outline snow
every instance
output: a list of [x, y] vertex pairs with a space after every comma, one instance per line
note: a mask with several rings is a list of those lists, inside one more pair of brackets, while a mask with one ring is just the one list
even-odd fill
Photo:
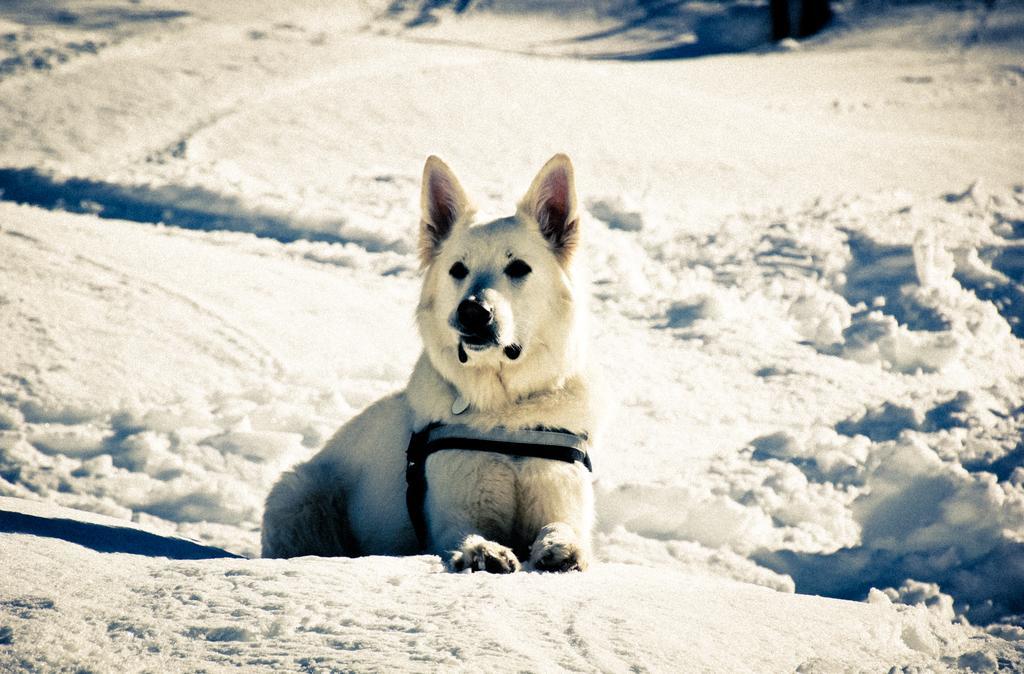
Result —
[[[1012, 2], [980, 5], [845, 3], [832, 29], [793, 48], [770, 49], [749, 29], [759, 3], [679, 3], [664, 16], [642, 16], [644, 3], [565, 3], [557, 14], [526, 1], [465, 11], [379, 4], [101, 3], [70, 0], [51, 6], [22, 2], [0, 9], [0, 651], [0, 668], [18, 670], [287, 670], [423, 671], [437, 668], [548, 671], [1024, 669], [1024, 153], [1024, 7]], [[435, 558], [256, 560], [263, 498], [281, 471], [313, 454], [343, 421], [404, 382], [421, 347], [412, 320], [418, 287], [415, 235], [421, 162], [434, 152], [451, 164], [484, 215], [506, 215], [543, 161], [560, 150], [576, 164], [594, 292], [594, 348], [619, 403], [606, 446], [597, 458], [598, 564], [585, 574], [450, 575]], [[660, 58], [713, 53], [754, 46], [754, 51], [688, 59]]]
[[86, 668], [109, 671], [128, 661], [133, 669], [170, 671], [199, 668], [215, 672], [241, 668], [274, 671], [414, 671], [472, 667], [493, 670], [671, 671], [682, 665], [695, 670], [833, 671], [844, 662], [862, 669], [884, 669], [894, 663], [909, 667], [964, 658], [994, 658], [1010, 651], [995, 637], [973, 640], [931, 606], [895, 607], [884, 594], [868, 603], [846, 602], [786, 593], [700, 574], [685, 574], [613, 563], [599, 565], [593, 572], [566, 575], [520, 574], [505, 577], [447, 573], [436, 557], [337, 559], [179, 561], [124, 553], [101, 553], [58, 540], [6, 534], [0, 551], [7, 574], [0, 584], [5, 620], [14, 625], [6, 635], [7, 664], [29, 671]]

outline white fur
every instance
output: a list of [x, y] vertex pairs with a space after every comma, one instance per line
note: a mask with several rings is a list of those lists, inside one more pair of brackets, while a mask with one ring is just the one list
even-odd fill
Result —
[[[513, 217], [480, 224], [473, 223], [473, 210], [453, 174], [441, 161], [431, 156], [424, 169], [421, 256], [426, 270], [416, 318], [425, 347], [405, 390], [375, 403], [344, 425], [314, 458], [282, 476], [267, 499], [263, 525], [263, 556], [411, 554], [419, 549], [405, 503], [405, 453], [412, 432], [434, 421], [461, 423], [483, 430], [500, 426], [512, 429], [559, 428], [587, 435], [591, 454], [601, 415], [586, 363], [585, 292], [574, 255], [579, 231], [571, 164], [565, 155], [556, 155], [541, 170]], [[552, 460], [511, 457], [486, 452], [446, 450], [432, 455], [425, 466], [428, 485], [425, 508], [429, 532], [428, 550], [444, 557], [453, 570], [517, 571], [522, 565], [544, 570], [585, 569], [590, 561], [594, 505], [590, 475], [582, 465]], [[459, 360], [460, 334], [453, 324], [457, 306], [472, 292], [489, 306], [496, 322], [496, 345], [478, 350], [466, 348], [467, 363]], [[527, 262], [533, 271], [516, 281], [503, 271], [514, 258]], [[458, 280], [448, 272], [459, 261], [470, 271], [465, 279]], [[470, 407], [456, 418], [451, 405], [460, 394]], [[513, 360], [503, 349], [512, 344], [521, 345], [521, 355]]]

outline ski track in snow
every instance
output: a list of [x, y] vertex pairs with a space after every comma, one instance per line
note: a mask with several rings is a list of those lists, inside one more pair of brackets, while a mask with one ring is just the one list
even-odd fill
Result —
[[[652, 139], [613, 122], [636, 113], [630, 94], [604, 97], [637, 71], [399, 40], [352, 31], [358, 21], [302, 10], [285, 23], [272, 14], [244, 19], [192, 11], [168, 18], [168, 30], [223, 45], [206, 64], [158, 36], [162, 23], [116, 34], [96, 55], [23, 66], [59, 32], [16, 33], [22, 61], [0, 66], [0, 120], [34, 119], [33, 124], [7, 124], [0, 185], [20, 206], [0, 202], [0, 494], [94, 512], [254, 557], [263, 497], [280, 472], [315, 451], [338, 425], [380, 395], [402, 386], [419, 348], [412, 317], [417, 288], [414, 246], [419, 163], [430, 148], [449, 147], [484, 211], [513, 204], [542, 144], [521, 131], [563, 139], [580, 168], [594, 296], [594, 346], [621, 403], [597, 461], [600, 566], [582, 579], [516, 578], [512, 589], [440, 574], [437, 559], [170, 562], [125, 556], [108, 569], [100, 553], [23, 537], [32, 521], [9, 519], [0, 550], [13, 573], [0, 586], [0, 648], [11, 666], [110, 668], [127, 655], [158, 669], [196, 663], [319, 671], [446, 667], [560, 669], [580, 671], [664, 671], [684, 657], [696, 670], [741, 668], [768, 649], [775, 617], [831, 632], [763, 665], [817, 671], [888, 665], [990, 668], [1023, 666], [1024, 454], [1024, 184], [1004, 141], [1021, 122], [1005, 109], [1021, 103], [1017, 77], [995, 58], [951, 65], [899, 52], [902, 67], [935, 73], [885, 84], [876, 101], [852, 84], [833, 105], [817, 93], [727, 104], [773, 119], [757, 129], [740, 129], [727, 117], [694, 132], [692, 160], [674, 138]], [[445, 79], [517, 68], [533, 73], [508, 85], [520, 96], [533, 78], [573, 81], [585, 106], [608, 106], [601, 148], [561, 115], [513, 120], [497, 96], [481, 97], [478, 114], [494, 124], [471, 124], [466, 93]], [[769, 605], [767, 623], [730, 625], [723, 597], [763, 590], [703, 588], [709, 574], [772, 588], [870, 602], [877, 646], [856, 660], [827, 640], [842, 641], [841, 614], [829, 628], [827, 603], [800, 615], [798, 597]], [[909, 110], [928, 141], [946, 137], [948, 158], [909, 135], [901, 150], [934, 161], [934, 174], [902, 173], [900, 156], [879, 174], [906, 176], [898, 191], [867, 171], [863, 138], [877, 139], [875, 106]], [[712, 609], [693, 626], [694, 640], [761, 638], [701, 655], [668, 632], [694, 615], [668, 600], [690, 577]], [[761, 151], [795, 135], [802, 114], [855, 139], [841, 148], [819, 147], [814, 128], [805, 153], [761, 163]], [[66, 570], [49, 593], [47, 555], [102, 576], [120, 594], [105, 607], [78, 593]], [[94, 107], [134, 85], [139, 90], [90, 124], [53, 101], [70, 90]], [[374, 91], [415, 73], [407, 118], [396, 125]], [[687, 64], [693, 83], [740, 71], [731, 59], [780, 59], [761, 55]], [[678, 115], [696, 120], [728, 100], [696, 85]], [[657, 64], [645, 91], [666, 105], [679, 76]], [[98, 92], [85, 90], [105, 64], [120, 64], [122, 81]], [[839, 66], [827, 41], [792, 67]], [[818, 175], [835, 152], [851, 167], [830, 186]], [[456, 104], [439, 112], [422, 95], [441, 86]], [[988, 157], [953, 137], [971, 122]], [[59, 643], [88, 614], [88, 632], [69, 650]], [[155, 61], [164, 69], [166, 93], [145, 84]], [[443, 129], [444, 114], [458, 115], [464, 139]], [[459, 148], [492, 146], [507, 164]], [[722, 159], [703, 176], [692, 168], [716, 153]], [[905, 87], [924, 87], [931, 97], [901, 99]], [[950, 622], [957, 616], [988, 626], [987, 633]], [[124, 136], [107, 147], [97, 141], [113, 127]], [[748, 183], [734, 205], [712, 206]], [[700, 198], [680, 204], [680, 181]], [[971, 105], [955, 87], [975, 87]], [[198, 105], [170, 102], [187, 91]], [[666, 115], [651, 105], [652, 129]], [[675, 618], [651, 627], [650, 615]]]

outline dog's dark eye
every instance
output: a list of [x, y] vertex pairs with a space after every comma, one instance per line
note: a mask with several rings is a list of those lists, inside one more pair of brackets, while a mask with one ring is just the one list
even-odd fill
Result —
[[504, 271], [510, 277], [516, 279], [524, 277], [532, 271], [532, 269], [526, 262], [517, 259], [508, 264]]
[[464, 279], [468, 275], [469, 271], [467, 267], [461, 262], [457, 262], [449, 269], [449, 274], [454, 278], [459, 280]]

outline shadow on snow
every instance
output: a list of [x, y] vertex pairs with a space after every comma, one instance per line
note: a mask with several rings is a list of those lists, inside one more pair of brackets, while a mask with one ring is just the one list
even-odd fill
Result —
[[162, 536], [137, 529], [90, 523], [69, 519], [41, 517], [18, 512], [0, 511], [0, 532], [24, 534], [60, 539], [102, 552], [115, 552], [183, 560], [223, 558], [239, 558], [239, 556], [221, 549], [204, 545], [184, 539]]
[[[771, 16], [767, 5], [727, 0], [714, 3], [694, 3], [681, 0], [635, 0], [608, 8], [605, 18], [614, 22], [609, 28], [534, 45], [527, 53], [538, 47], [542, 53], [551, 47], [569, 47], [571, 55], [582, 58], [635, 61], [678, 59], [741, 52], [769, 46], [772, 41]], [[439, 23], [445, 12], [460, 15], [488, 11], [489, 5], [471, 0], [394, 0], [386, 10], [387, 15], [402, 22], [410, 30]], [[504, 12], [535, 13], [538, 21], [549, 20], [554, 15], [591, 17], [594, 9], [587, 3], [527, 3], [506, 8]]]
[[169, 21], [187, 16], [189, 12], [178, 10], [160, 9], [97, 3], [90, 6], [77, 5], [73, 10], [65, 6], [63, 2], [48, 0], [6, 0], [0, 7], [0, 16], [27, 25], [58, 25], [65, 28], [98, 29], [113, 29], [126, 24]]
[[[352, 240], [326, 230], [298, 227], [286, 218], [247, 210], [237, 198], [224, 196], [198, 187], [168, 186], [164, 187], [126, 186], [80, 178], [62, 180], [30, 168], [1, 168], [0, 173], [0, 200], [75, 213], [90, 213], [100, 217], [155, 224], [160, 223], [192, 230], [244, 232], [286, 243], [301, 240], [344, 243]], [[375, 248], [383, 248], [378, 241], [358, 242], [373, 253]]]

